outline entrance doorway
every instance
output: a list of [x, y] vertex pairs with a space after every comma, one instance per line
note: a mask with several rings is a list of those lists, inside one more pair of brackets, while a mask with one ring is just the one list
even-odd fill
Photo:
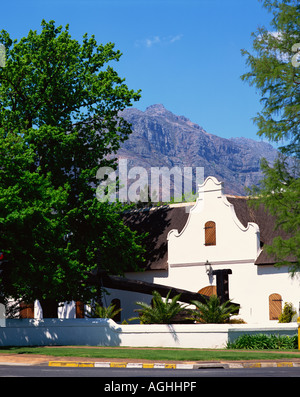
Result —
[[204, 295], [208, 296], [217, 295], [217, 291], [216, 286], [210, 285], [211, 286], [207, 286], [199, 290], [198, 293]]

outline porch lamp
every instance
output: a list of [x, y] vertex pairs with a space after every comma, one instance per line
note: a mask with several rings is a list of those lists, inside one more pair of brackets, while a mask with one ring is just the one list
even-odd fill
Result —
[[210, 277], [212, 274], [212, 270], [213, 272], [211, 265], [208, 260], [207, 260], [205, 264], [205, 268], [206, 274]]

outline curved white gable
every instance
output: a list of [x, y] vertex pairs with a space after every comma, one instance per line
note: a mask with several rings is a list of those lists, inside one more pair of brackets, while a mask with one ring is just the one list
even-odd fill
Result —
[[[191, 208], [186, 225], [180, 233], [176, 230], [171, 230], [168, 235], [168, 261], [170, 266], [175, 265], [179, 266], [189, 264], [202, 264], [208, 261], [212, 263], [234, 263], [240, 261], [254, 261], [257, 257], [259, 250], [260, 242], [258, 225], [254, 223], [249, 223], [246, 228], [240, 222], [235, 213], [234, 206], [227, 199], [223, 192], [223, 183], [218, 181], [215, 177], [209, 176], [202, 185], [199, 185], [199, 194], [195, 205]], [[216, 225], [216, 246], [205, 246], [205, 235], [204, 226], [207, 221], [213, 221]]]

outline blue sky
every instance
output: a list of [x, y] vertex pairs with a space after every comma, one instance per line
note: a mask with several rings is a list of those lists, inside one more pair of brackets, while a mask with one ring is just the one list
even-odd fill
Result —
[[1, 3], [0, 28], [8, 31], [12, 38], [19, 39], [27, 34], [30, 29], [39, 31], [41, 19], [54, 20], [58, 26], [69, 24], [72, 37], [80, 41], [84, 33], [94, 34], [98, 43], [114, 42], [116, 47], [124, 54], [114, 66], [125, 80], [130, 89], [142, 89], [142, 99], [133, 105], [142, 111], [152, 104], [160, 103], [175, 114], [187, 116], [191, 121], [200, 125], [208, 132], [226, 138], [241, 136], [258, 140], [256, 127], [251, 120], [261, 108], [259, 97], [254, 88], [241, 81], [240, 77], [246, 70], [246, 59], [240, 54], [243, 48], [252, 50], [252, 34], [261, 25], [268, 27], [272, 16], [262, 6], [259, 0], [62, 0], [12, 0]]

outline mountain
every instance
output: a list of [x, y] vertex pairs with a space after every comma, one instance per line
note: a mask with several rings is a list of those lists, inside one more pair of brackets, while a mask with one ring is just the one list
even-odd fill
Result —
[[132, 124], [132, 133], [127, 141], [123, 143], [117, 154], [119, 158], [128, 159], [128, 168], [136, 166], [144, 167], [149, 172], [152, 167], [166, 167], [171, 168], [177, 166], [181, 168], [186, 167], [204, 167], [204, 178], [210, 175], [224, 182], [225, 193], [235, 195], [246, 195], [245, 188], [257, 184], [262, 176], [260, 169], [260, 161], [263, 156], [272, 164], [278, 153], [270, 144], [245, 138], [237, 138], [225, 139], [209, 133], [202, 128], [185, 117], [176, 115], [169, 111], [160, 103], [147, 108], [144, 112], [134, 108], [125, 109], [122, 113], [122, 117]]

